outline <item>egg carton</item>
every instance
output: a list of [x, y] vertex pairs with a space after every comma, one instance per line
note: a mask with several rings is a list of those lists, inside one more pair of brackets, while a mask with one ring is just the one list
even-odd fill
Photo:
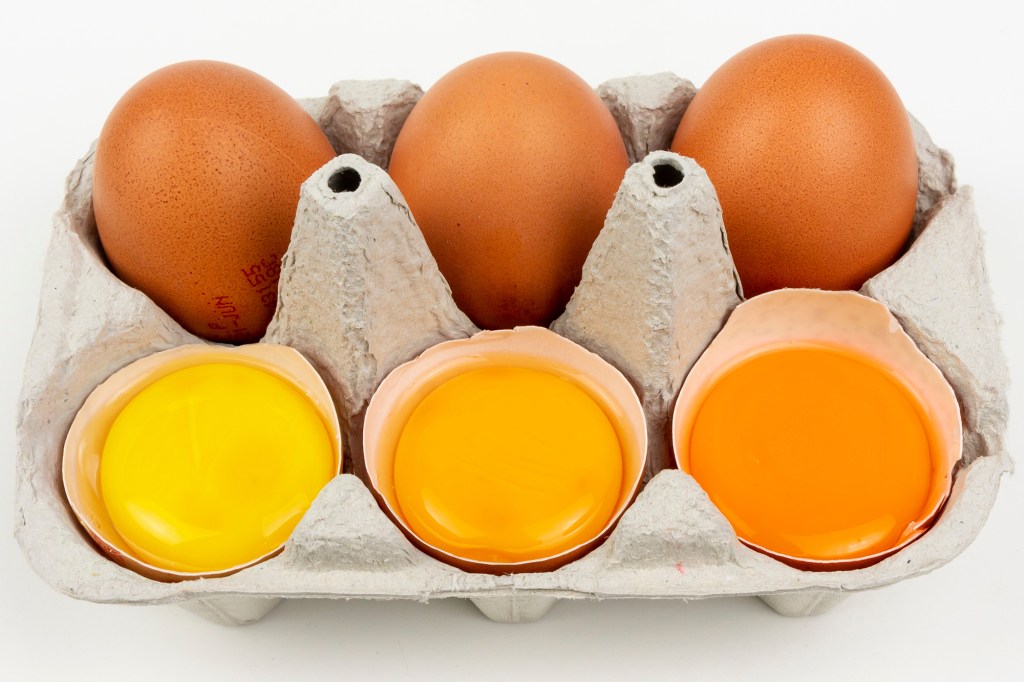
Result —
[[290, 248], [282, 261], [278, 307], [264, 340], [296, 347], [317, 367], [335, 400], [345, 436], [344, 472], [323, 489], [279, 556], [227, 577], [166, 583], [146, 579], [103, 558], [73, 517], [59, 481], [62, 445], [74, 415], [92, 389], [121, 367], [163, 349], [203, 341], [187, 332], [145, 296], [113, 276], [102, 253], [91, 205], [93, 150], [72, 170], [47, 254], [37, 329], [28, 359], [18, 413], [16, 534], [32, 566], [50, 586], [73, 597], [96, 602], [180, 605], [220, 623], [243, 624], [262, 618], [281, 598], [470, 599], [489, 618], [507, 623], [537, 620], [559, 599], [682, 598], [756, 595], [782, 615], [821, 613], [851, 592], [877, 588], [933, 570], [961, 552], [980, 531], [1011, 461], [1005, 449], [1007, 371], [970, 188], [956, 188], [952, 158], [913, 120], [921, 177], [912, 246], [898, 262], [866, 283], [861, 292], [884, 303], [954, 387], [962, 408], [965, 446], [950, 499], [934, 527], [918, 541], [874, 566], [851, 571], [805, 572], [746, 548], [696, 482], [672, 464], [669, 424], [672, 404], [689, 369], [742, 298], [714, 188], [695, 161], [664, 150], [696, 89], [671, 73], [610, 80], [596, 90], [618, 122], [632, 163], [585, 265], [581, 283], [552, 329], [597, 353], [619, 368], [636, 388], [648, 416], [650, 450], [643, 490], [604, 543], [588, 555], [553, 572], [494, 576], [462, 572], [419, 552], [384, 514], [367, 486], [361, 451], [363, 417], [371, 394], [389, 371], [438, 342], [472, 335], [477, 329], [457, 308], [399, 190], [384, 170], [397, 132], [423, 91], [407, 81], [339, 82], [322, 98], [300, 100], [341, 154], [303, 184]]

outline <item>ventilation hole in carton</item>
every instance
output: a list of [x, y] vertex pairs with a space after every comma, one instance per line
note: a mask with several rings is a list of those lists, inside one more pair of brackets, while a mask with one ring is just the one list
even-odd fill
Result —
[[353, 168], [347, 167], [338, 170], [329, 177], [328, 182], [328, 187], [336, 193], [349, 192], [354, 192], [359, 188], [361, 181], [361, 177], [358, 171]]
[[682, 170], [674, 164], [668, 163], [659, 163], [654, 166], [654, 181], [657, 186], [664, 188], [670, 188], [679, 185], [685, 177]]

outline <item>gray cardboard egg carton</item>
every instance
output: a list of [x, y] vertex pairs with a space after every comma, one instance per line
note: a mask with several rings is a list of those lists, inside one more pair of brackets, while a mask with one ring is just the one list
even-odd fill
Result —
[[105, 560], [77, 525], [62, 492], [59, 473], [63, 439], [78, 408], [95, 386], [126, 364], [160, 350], [197, 341], [142, 294], [117, 280], [105, 265], [91, 209], [92, 151], [70, 173], [64, 206], [57, 215], [45, 268], [38, 324], [28, 361], [18, 415], [16, 534], [34, 570], [61, 593], [96, 602], [181, 605], [221, 623], [239, 624], [258, 620], [283, 597], [399, 599], [469, 598], [493, 621], [522, 622], [540, 618], [559, 598], [698, 598], [755, 594], [782, 615], [819, 614], [852, 591], [876, 588], [931, 571], [960, 553], [980, 531], [1011, 461], [1004, 447], [1007, 373], [970, 188], [956, 189], [951, 158], [914, 122], [921, 173], [914, 244], [900, 261], [865, 284], [862, 292], [885, 303], [952, 384], [961, 402], [965, 429], [964, 453], [951, 499], [933, 530], [901, 552], [869, 568], [842, 572], [800, 572], [745, 547], [693, 479], [672, 467], [668, 423], [674, 397], [689, 369], [740, 300], [741, 289], [729, 252], [715, 191], [698, 164], [664, 150], [695, 91], [692, 84], [669, 73], [612, 80], [597, 89], [619, 124], [632, 162], [572, 300], [552, 328], [616, 364], [636, 387], [648, 414], [651, 446], [645, 487], [606, 542], [589, 555], [554, 572], [500, 576], [463, 573], [419, 552], [384, 515], [366, 485], [361, 453], [361, 422], [370, 394], [390, 370], [437, 342], [470, 335], [477, 330], [456, 307], [399, 191], [384, 171], [395, 137], [422, 90], [406, 81], [340, 82], [323, 98], [302, 101], [342, 154], [303, 184], [291, 247], [284, 258], [277, 312], [264, 340], [295, 346], [317, 366], [335, 398], [346, 438], [344, 472], [322, 491], [280, 556], [229, 577], [168, 584], [149, 580]]

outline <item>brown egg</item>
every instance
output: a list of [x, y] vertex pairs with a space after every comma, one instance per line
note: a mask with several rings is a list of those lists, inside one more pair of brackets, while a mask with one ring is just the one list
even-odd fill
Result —
[[729, 244], [747, 297], [782, 287], [854, 289], [898, 258], [911, 230], [917, 196], [917, 160], [909, 118], [893, 86], [873, 63], [849, 46], [825, 37], [797, 35], [771, 39], [747, 48], [722, 65], [702, 87], [683, 116], [670, 150], [693, 158], [706, 169], [721, 202]]
[[549, 59], [526, 53], [498, 53], [474, 59], [447, 74], [431, 88], [411, 112], [394, 146], [389, 172], [403, 194], [460, 308], [482, 328], [507, 328], [519, 325], [547, 325], [561, 312], [580, 279], [583, 263], [603, 223], [628, 164], [624, 144], [613, 118], [591, 88], [574, 73]]
[[178, 63], [156, 71], [133, 86], [114, 107], [99, 137], [95, 161], [93, 201], [99, 235], [113, 271], [126, 283], [143, 291], [189, 331], [211, 340], [239, 343], [261, 338], [275, 309], [280, 260], [288, 246], [302, 181], [336, 155], [326, 137], [314, 121], [288, 94], [261, 76], [237, 66], [208, 60]]

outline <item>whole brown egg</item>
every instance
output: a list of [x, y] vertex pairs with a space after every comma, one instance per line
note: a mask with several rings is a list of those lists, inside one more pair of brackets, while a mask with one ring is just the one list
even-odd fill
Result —
[[452, 291], [456, 303], [479, 327], [504, 329], [518, 325], [547, 325], [561, 312], [580, 279], [583, 263], [603, 223], [629, 162], [615, 120], [591, 88], [575, 73], [547, 58], [525, 53], [497, 53], [471, 60], [447, 74], [430, 89], [411, 112], [396, 141], [389, 168]]
[[140, 80], [117, 102], [102, 130], [95, 153], [93, 202], [99, 237], [114, 273], [126, 283], [141, 290], [191, 332], [210, 340], [241, 343], [261, 338], [275, 310], [280, 261], [289, 243], [302, 181], [336, 155], [324, 133], [296, 101], [270, 81], [241, 67], [214, 61], [191, 61], [165, 67]]
[[728, 240], [747, 297], [782, 287], [806, 287], [838, 290], [859, 288], [863, 282], [892, 263], [902, 252], [912, 227], [918, 184], [915, 145], [907, 113], [895, 89], [875, 65], [851, 46], [820, 36], [798, 35], [769, 39], [738, 53], [712, 74], [686, 110], [670, 150], [693, 158], [706, 169], [721, 203]]

